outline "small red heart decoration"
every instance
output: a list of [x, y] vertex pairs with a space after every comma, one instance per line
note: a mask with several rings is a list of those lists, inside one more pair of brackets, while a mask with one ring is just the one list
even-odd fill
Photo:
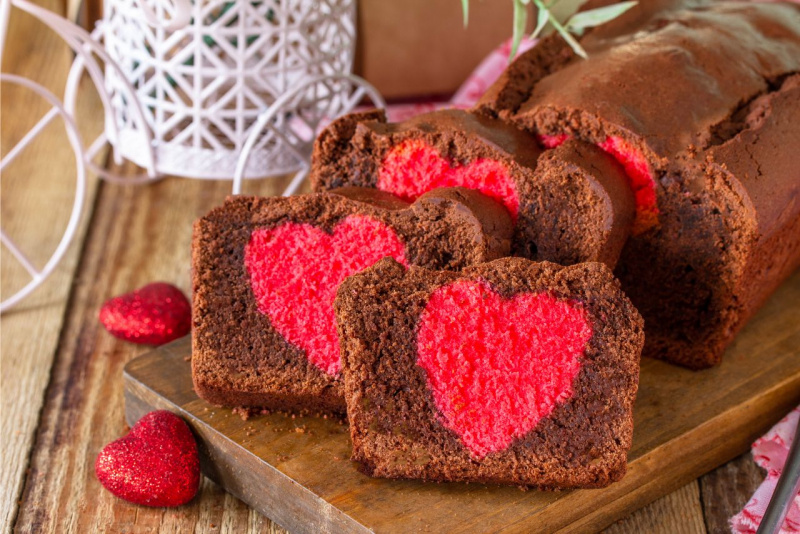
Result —
[[138, 344], [161, 345], [184, 336], [191, 331], [191, 305], [180, 289], [168, 283], [158, 282], [149, 284], [132, 292], [110, 299], [104, 303], [99, 313], [99, 319], [106, 329], [115, 337]]
[[516, 191], [516, 186], [506, 166], [500, 162], [488, 159], [478, 159], [462, 166], [453, 166], [432, 147], [417, 139], [411, 139], [392, 147], [383, 160], [378, 179], [378, 189], [392, 193], [408, 201], [415, 200], [424, 193], [436, 188], [459, 186], [477, 190], [503, 204], [515, 220], [518, 213], [519, 203]]
[[155, 507], [175, 507], [189, 502], [197, 492], [200, 480], [200, 466], [196, 442], [189, 428], [182, 419], [168, 411], [155, 411], [147, 414], [138, 421], [127, 435], [107, 445], [100, 453], [95, 464], [96, 475], [103, 486], [116, 496], [136, 504]]
[[489, 453], [504, 450], [516, 439], [528, 433], [559, 404], [572, 397], [572, 383], [581, 366], [581, 358], [593, 331], [583, 309], [579, 304], [556, 299], [549, 293], [520, 293], [508, 299], [499, 296], [486, 282], [466, 280], [441, 287], [434, 291], [421, 316], [418, 335], [417, 362], [425, 370], [429, 387], [444, 424], [456, 433], [473, 456], [481, 458]]
[[309, 224], [287, 223], [273, 228], [254, 230], [245, 250], [245, 266], [250, 276], [251, 285], [260, 311], [269, 316], [272, 325], [288, 342], [304, 350], [309, 361], [331, 376], [337, 374], [341, 367], [333, 304], [337, 288], [345, 278], [370, 266], [382, 258], [390, 256], [405, 265], [404, 245], [393, 229], [381, 222], [366, 216], [354, 215], [341, 220], [330, 234]]

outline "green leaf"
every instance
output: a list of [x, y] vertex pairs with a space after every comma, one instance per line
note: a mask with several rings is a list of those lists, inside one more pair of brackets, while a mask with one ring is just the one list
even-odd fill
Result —
[[525, 32], [528, 12], [526, 5], [531, 0], [513, 0], [514, 6], [514, 20], [512, 40], [512, 46], [510, 54], [509, 61], [513, 60], [516, 54], [519, 45]]
[[586, 28], [596, 27], [612, 20], [618, 17], [630, 9], [638, 3], [637, 1], [626, 1], [607, 6], [577, 13], [569, 19], [565, 26], [568, 31], [581, 35]]
[[468, 25], [469, 15], [469, 0], [462, 0], [463, 23], [465, 29]]
[[[551, 12], [548, 11], [549, 22], [552, 24], [554, 28], [568, 44], [576, 54], [585, 59], [587, 59], [588, 55], [578, 42]], [[534, 0], [537, 6], [541, 6], [541, 0]]]
[[543, 3], [551, 14], [560, 21], [566, 21], [580, 9], [588, 0], [549, 0], [551, 1], [544, 0]]
[[556, 29], [559, 33], [565, 40], [575, 53], [579, 56], [584, 59], [588, 59], [588, 55], [576, 39], [566, 30], [563, 27], [559, 28], [557, 27]]
[[537, 38], [541, 32], [545, 27], [549, 19], [548, 9], [537, 8], [537, 23], [535, 28], [532, 34], [531, 33], [531, 38]]

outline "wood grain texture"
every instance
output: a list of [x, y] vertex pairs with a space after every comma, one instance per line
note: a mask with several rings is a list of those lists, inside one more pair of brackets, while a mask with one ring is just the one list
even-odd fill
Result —
[[[755, 438], [800, 401], [800, 271], [776, 292], [761, 312], [748, 325], [717, 368], [697, 373], [653, 360], [643, 359], [640, 390], [634, 410], [635, 430], [626, 478], [605, 489], [564, 492], [521, 492], [515, 488], [460, 484], [431, 484], [373, 479], [361, 474], [348, 459], [350, 450], [349, 434], [342, 423], [329, 419], [271, 414], [244, 420], [229, 409], [215, 407], [198, 398], [192, 388], [189, 358], [191, 350], [188, 337], [132, 361], [126, 368], [126, 415], [131, 423], [152, 409], [169, 409], [183, 415], [202, 443], [205, 473], [231, 492], [294, 532], [398, 532], [435, 529], [463, 533], [475, 529], [510, 532], [594, 532], [743, 452]], [[672, 517], [678, 532], [701, 532], [706, 529], [701, 516], [689, 505], [676, 508], [689, 513]], [[690, 494], [675, 494], [687, 502], [698, 502], [698, 484], [692, 484]]]
[[[52, 276], [30, 296], [9, 313], [4, 314], [0, 323], [0, 438], [4, 460], [0, 465], [0, 529], [9, 530], [16, 511], [53, 361], [88, 218], [84, 216], [82, 223], [67, 253]], [[0, 205], [2, 228], [38, 268], [42, 268], [58, 244], [70, 215], [75, 191], [75, 159], [61, 122], [57, 119], [3, 171]], [[72, 52], [58, 37], [33, 18], [13, 8], [2, 71], [32, 78], [57, 94], [61, 94], [72, 59]], [[0, 100], [0, 146], [4, 156], [50, 108], [44, 100], [31, 91], [9, 83], [3, 83]], [[30, 281], [30, 276], [3, 246], [0, 279], [0, 291], [4, 297], [10, 296]], [[96, 136], [101, 127], [102, 115], [96, 95], [85, 86], [79, 104], [81, 133], [88, 139]], [[64, 4], [53, 0], [42, 0], [39, 4], [58, 12]], [[92, 205], [96, 182], [90, 180], [87, 197], [87, 207]]]
[[[99, 192], [73, 290], [48, 389], [15, 528], [21, 532], [66, 533], [103, 532], [262, 532], [271, 530], [270, 521], [206, 481], [200, 495], [191, 505], [177, 510], [151, 509], [132, 505], [116, 498], [102, 488], [94, 474], [94, 460], [102, 447], [125, 432], [122, 390], [122, 367], [134, 356], [148, 349], [114, 339], [104, 330], [97, 319], [97, 311], [106, 299], [156, 280], [171, 282], [188, 292], [191, 227], [193, 220], [224, 199], [230, 189], [230, 183], [168, 179], [144, 187], [103, 184]], [[247, 189], [262, 194], [276, 194], [287, 181], [263, 181]], [[122, 172], [136, 172], [127, 166]]]
[[698, 506], [699, 494], [698, 482], [694, 481], [677, 490], [632, 513], [628, 517], [613, 524], [604, 532], [608, 534], [623, 534], [638, 533], [659, 534], [702, 534], [706, 533], [702, 508]]
[[730, 532], [729, 519], [741, 510], [765, 478], [766, 472], [753, 461], [752, 455], [748, 452], [705, 476], [699, 481], [706, 528], [709, 534], [726, 534]]

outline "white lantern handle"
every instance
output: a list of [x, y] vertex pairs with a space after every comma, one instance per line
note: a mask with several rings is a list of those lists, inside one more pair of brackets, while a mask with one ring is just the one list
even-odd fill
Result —
[[[355, 75], [347, 73], [320, 75], [300, 83], [280, 96], [275, 102], [261, 113], [254, 124], [239, 155], [233, 179], [232, 194], [236, 195], [241, 194], [242, 186], [251, 152], [264, 131], [270, 128], [271, 122], [280, 114], [292, 113], [303, 107], [302, 97], [311, 90], [318, 99], [313, 104], [325, 103], [304, 123], [311, 130], [305, 133], [310, 138], [302, 139], [295, 136], [294, 143], [288, 138], [273, 130], [275, 134], [281, 136], [285, 142], [284, 148], [294, 154], [300, 164], [300, 168], [291, 183], [284, 192], [283, 196], [294, 194], [310, 170], [310, 159], [313, 147], [313, 143], [320, 126], [354, 110], [364, 96], [368, 97], [376, 108], [385, 108], [385, 101], [377, 90], [365, 80]], [[327, 96], [318, 96], [317, 86], [329, 83], [347, 84], [349, 90], [342, 94], [332, 94], [330, 90], [326, 92]]]

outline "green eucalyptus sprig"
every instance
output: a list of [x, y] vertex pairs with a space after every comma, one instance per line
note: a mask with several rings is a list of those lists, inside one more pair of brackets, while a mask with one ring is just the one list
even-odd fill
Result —
[[[574, 36], [581, 36], [586, 29], [601, 25], [618, 17], [637, 4], [637, 1], [625, 1], [598, 8], [578, 12], [578, 9], [588, 0], [576, 0], [564, 1], [559, 4], [559, 0], [512, 0], [514, 7], [514, 16], [511, 53], [510, 60], [514, 57], [525, 32], [527, 21], [529, 4], [533, 3], [537, 10], [537, 22], [530, 38], [537, 38], [547, 27], [559, 33], [576, 54], [585, 59], [589, 56]], [[461, 0], [465, 27], [468, 22], [469, 0]], [[559, 10], [554, 9], [558, 3]]]

